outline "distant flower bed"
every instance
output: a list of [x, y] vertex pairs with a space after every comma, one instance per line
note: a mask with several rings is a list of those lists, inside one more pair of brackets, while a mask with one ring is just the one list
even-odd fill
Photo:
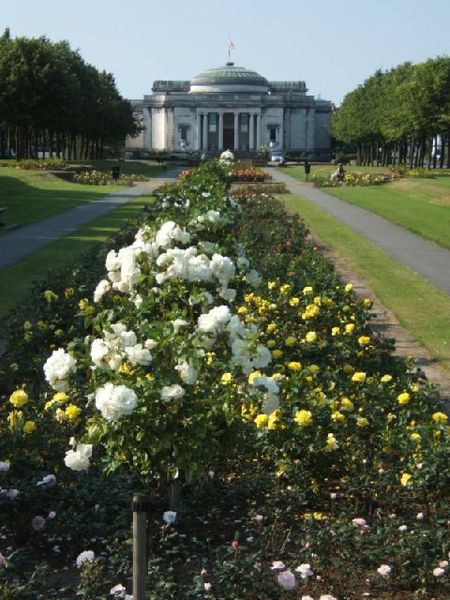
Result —
[[346, 172], [342, 180], [334, 179], [332, 175], [327, 177], [313, 175], [312, 181], [316, 187], [364, 186], [368, 186], [381, 185], [392, 181], [399, 178], [401, 174], [392, 172], [372, 174], [374, 173], [364, 173]]
[[254, 185], [242, 186], [237, 186], [233, 190], [233, 196], [240, 199], [243, 198], [254, 197], [258, 196], [262, 194], [284, 194], [289, 193], [289, 191], [284, 183], [279, 182], [275, 183], [259, 183]]
[[89, 185], [108, 185], [111, 181], [111, 175], [100, 171], [93, 170], [91, 171], [84, 171], [79, 173], [75, 173], [73, 179], [74, 182], [77, 183]]
[[33, 159], [17, 160], [12, 163], [15, 168], [25, 170], [58, 170], [66, 168], [67, 164], [64, 159], [54, 158], [41, 160]]
[[235, 165], [232, 171], [231, 176], [231, 180], [235, 182], [262, 182], [271, 179], [271, 176], [269, 175], [262, 169], [254, 167], [244, 167], [237, 165]]
[[148, 176], [132, 174], [122, 176], [119, 180], [114, 180], [109, 172], [93, 170], [87, 170], [74, 174], [73, 182], [88, 185], [105, 185], [118, 183], [119, 184], [131, 186], [138, 182], [143, 182], [148, 181]]

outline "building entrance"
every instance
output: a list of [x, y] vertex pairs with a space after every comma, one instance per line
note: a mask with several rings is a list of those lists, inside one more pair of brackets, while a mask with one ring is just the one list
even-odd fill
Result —
[[224, 113], [223, 118], [223, 150], [234, 150], [234, 113]]

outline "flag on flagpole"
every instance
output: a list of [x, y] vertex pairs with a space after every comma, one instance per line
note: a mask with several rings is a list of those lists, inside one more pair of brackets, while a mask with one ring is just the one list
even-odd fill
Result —
[[228, 37], [228, 62], [230, 62], [231, 56], [231, 50], [234, 50], [235, 48], [234, 44], [230, 37]]

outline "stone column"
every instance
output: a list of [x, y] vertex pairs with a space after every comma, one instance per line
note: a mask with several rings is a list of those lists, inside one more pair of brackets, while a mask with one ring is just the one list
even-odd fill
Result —
[[256, 148], [258, 151], [261, 145], [261, 115], [259, 112], [257, 115], [257, 120], [256, 139]]
[[207, 151], [208, 149], [208, 113], [203, 113], [203, 137], [202, 150]]
[[250, 112], [249, 117], [249, 150], [252, 151], [254, 150], [254, 114]]
[[278, 148], [281, 150], [283, 149], [284, 141], [284, 114], [279, 128], [278, 144]]
[[200, 113], [196, 113], [196, 123], [195, 144], [195, 150], [198, 151], [201, 149], [201, 117]]
[[218, 148], [221, 152], [223, 149], [223, 113], [219, 111], [218, 126]]
[[234, 150], [238, 150], [239, 148], [239, 113], [234, 113]]

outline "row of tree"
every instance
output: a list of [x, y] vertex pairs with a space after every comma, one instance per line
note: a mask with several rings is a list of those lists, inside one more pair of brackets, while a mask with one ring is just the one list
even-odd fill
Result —
[[77, 51], [73, 51], [65, 40], [54, 44], [45, 37], [35, 38], [18, 37], [12, 40], [8, 29], [0, 38], [0, 154], [4, 156], [12, 155], [21, 158], [56, 156], [69, 159], [98, 159], [103, 157], [105, 146], [123, 145], [126, 135], [134, 135], [138, 131], [130, 103], [121, 97], [117, 89], [113, 76], [86, 63]]
[[385, 72], [378, 71], [361, 85], [345, 96], [341, 106], [332, 117], [331, 130], [336, 140], [357, 148], [358, 164], [405, 165], [409, 167], [450, 167], [450, 57], [438, 57], [419, 64], [405, 63]]

